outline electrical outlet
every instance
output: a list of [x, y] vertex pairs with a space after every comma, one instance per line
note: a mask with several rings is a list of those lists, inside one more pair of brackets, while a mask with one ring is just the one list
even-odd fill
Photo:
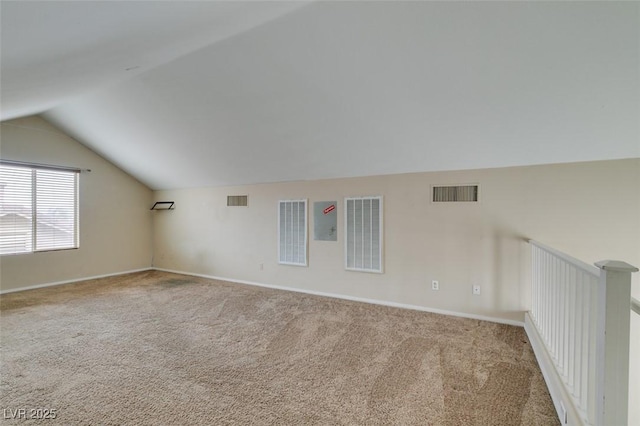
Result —
[[473, 285], [473, 294], [476, 295], [480, 295], [481, 293], [481, 289], [480, 285]]
[[435, 291], [439, 290], [439, 282], [436, 280], [432, 280], [432, 290], [436, 290]]
[[264, 270], [264, 265], [265, 264], [261, 263], [259, 265], [260, 270]]

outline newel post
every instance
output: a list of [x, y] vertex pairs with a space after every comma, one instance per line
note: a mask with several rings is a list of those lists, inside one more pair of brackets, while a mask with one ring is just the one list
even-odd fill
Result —
[[628, 425], [629, 356], [631, 291], [631, 274], [639, 269], [622, 261], [604, 260], [594, 264], [601, 269], [597, 300], [598, 306], [596, 353], [596, 389], [597, 425]]

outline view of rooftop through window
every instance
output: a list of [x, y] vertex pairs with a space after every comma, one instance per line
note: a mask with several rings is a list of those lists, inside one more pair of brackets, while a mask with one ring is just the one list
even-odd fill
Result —
[[0, 254], [16, 254], [37, 251], [77, 248], [77, 187], [78, 173], [73, 171], [64, 171], [2, 165], [0, 169]]

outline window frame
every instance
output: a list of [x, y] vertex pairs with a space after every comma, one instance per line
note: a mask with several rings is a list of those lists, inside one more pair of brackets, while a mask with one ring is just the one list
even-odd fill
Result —
[[[71, 168], [59, 166], [49, 166], [45, 165], [11, 161], [3, 159], [0, 163], [0, 167], [15, 168], [26, 170], [30, 172], [30, 196], [31, 200], [30, 237], [30, 250], [0, 253], [0, 256], [11, 256], [80, 249], [80, 222], [79, 215], [80, 169]], [[72, 232], [73, 245], [56, 247], [38, 248], [48, 242], [46, 239], [42, 240], [38, 240], [38, 225], [56, 226], [38, 219], [38, 172], [43, 172], [66, 173], [73, 174], [73, 217], [71, 222], [73, 225]], [[41, 180], [47, 183], [47, 176], [42, 176]], [[45, 195], [44, 200], [48, 199]]]
[[[278, 200], [278, 215], [277, 219], [278, 225], [277, 231], [278, 245], [278, 264], [291, 266], [308, 267], [309, 261], [309, 249], [308, 251], [309, 239], [308, 234], [309, 224], [308, 215], [309, 217], [308, 206], [308, 199], [291, 199], [287, 200]], [[304, 251], [304, 263], [290, 262], [282, 259], [282, 246], [281, 205], [284, 203], [303, 203], [304, 207], [304, 241], [303, 245]]]
[[[376, 196], [370, 196], [348, 197], [344, 197], [344, 260], [345, 270], [349, 271], [384, 274], [384, 209], [383, 196], [378, 195]], [[348, 204], [351, 201], [379, 200], [379, 215], [378, 219], [379, 233], [378, 248], [379, 268], [364, 268], [350, 267], [348, 263], [349, 241], [349, 233], [355, 231], [350, 228], [349, 216], [348, 218], [349, 211]]]

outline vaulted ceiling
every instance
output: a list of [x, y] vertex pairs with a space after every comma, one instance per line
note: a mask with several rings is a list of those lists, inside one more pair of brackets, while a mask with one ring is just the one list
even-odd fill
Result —
[[640, 157], [640, 2], [206, 2], [59, 2], [1, 1], [1, 120], [37, 113], [154, 189], [241, 184], [424, 171], [494, 167]]

